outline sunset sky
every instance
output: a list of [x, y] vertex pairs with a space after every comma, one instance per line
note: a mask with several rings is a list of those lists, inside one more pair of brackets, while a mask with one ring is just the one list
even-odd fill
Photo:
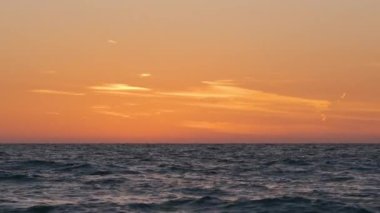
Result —
[[66, 0], [59, 1], [44, 0], [0, 0], [0, 142], [254, 142], [362, 142], [377, 141], [380, 136], [380, 0], [342, 0], [320, 1], [290, 0], [285, 1], [271, 0]]

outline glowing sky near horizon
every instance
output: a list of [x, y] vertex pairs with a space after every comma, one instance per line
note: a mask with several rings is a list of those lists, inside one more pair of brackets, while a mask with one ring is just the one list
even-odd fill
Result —
[[189, 1], [167, 0], [68, 0], [62, 1], [40, 0], [29, 1], [15, 0], [1, 0], [0, 8], [0, 141], [36, 141], [40, 140], [61, 141], [162, 141], [166, 142], [187, 141], [248, 141], [281, 140], [322, 141], [330, 139], [337, 141], [364, 141], [380, 139], [380, 1], [374, 0], [290, 1], [260, 0], [193, 0]]

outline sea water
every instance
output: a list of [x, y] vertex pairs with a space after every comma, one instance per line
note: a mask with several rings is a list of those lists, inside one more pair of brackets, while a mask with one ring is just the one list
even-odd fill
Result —
[[310, 212], [380, 212], [380, 145], [198, 145], [61, 145], [0, 145], [0, 212], [169, 212]]

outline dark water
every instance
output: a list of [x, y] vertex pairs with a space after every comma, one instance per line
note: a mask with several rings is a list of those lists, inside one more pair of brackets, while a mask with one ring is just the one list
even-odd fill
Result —
[[0, 145], [0, 212], [163, 212], [167, 211], [180, 212], [362, 212], [380, 212], [380, 145]]

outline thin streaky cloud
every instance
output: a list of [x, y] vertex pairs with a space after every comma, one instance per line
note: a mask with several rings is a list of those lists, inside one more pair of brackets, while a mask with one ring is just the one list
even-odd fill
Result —
[[84, 96], [85, 94], [86, 93], [82, 93], [67, 91], [54, 90], [44, 89], [37, 89], [33, 90], [30, 90], [29, 92], [41, 94], [56, 95], [60, 95], [77, 96]]
[[173, 110], [158, 110], [156, 111], [150, 112], [140, 113], [136, 113], [132, 115], [135, 116], [143, 116], [147, 117], [152, 116], [159, 116], [164, 114], [176, 112]]
[[236, 85], [234, 80], [229, 79], [225, 79], [223, 80], [207, 81], [202, 81], [203, 84], [210, 85], [220, 85], [218, 86], [222, 85], [229, 86]]
[[118, 92], [127, 91], [133, 91], [142, 92], [151, 91], [151, 89], [143, 87], [136, 86], [132, 86], [127, 84], [115, 83], [112, 83], [108, 84], [104, 84], [96, 86], [92, 86], [88, 88], [90, 89], [98, 91], [120, 91]]
[[223, 102], [219, 103], [191, 103], [185, 104], [191, 106], [207, 108], [222, 109], [226, 110], [243, 111], [247, 111], [258, 112], [276, 114], [288, 114], [289, 112], [284, 110], [278, 109], [271, 109], [267, 107], [254, 105], [254, 104], [247, 103], [227, 102]]
[[108, 42], [106, 43], [113, 44], [114, 45], [118, 43], [117, 41], [110, 39], [106, 41]]
[[159, 92], [158, 94], [164, 95], [167, 96], [173, 96], [185, 98], [230, 98], [234, 97], [230, 94], [217, 93], [205, 91], [188, 91], [183, 92]]
[[189, 128], [200, 129], [217, 132], [235, 134], [254, 134], [255, 130], [255, 127], [250, 125], [241, 124], [226, 122], [219, 122], [199, 121], [186, 121], [182, 123], [182, 126]]
[[137, 106], [140, 104], [136, 103], [125, 103], [122, 105], [129, 106]]
[[139, 77], [142, 78], [148, 78], [152, 76], [152, 74], [148, 73], [143, 73], [139, 74]]
[[340, 98], [342, 100], [346, 98], [347, 97], [347, 93], [346, 92], [342, 94]]
[[101, 94], [113, 95], [120, 96], [128, 96], [145, 97], [151, 97], [149, 98], [158, 97], [164, 97], [160, 94], [152, 93], [141, 93], [131, 92], [115, 91], [95, 91], [96, 93]]
[[131, 116], [127, 114], [120, 112], [113, 111], [111, 106], [107, 105], [95, 105], [91, 107], [92, 111], [99, 114], [111, 116], [115, 117], [126, 118], [130, 118]]
[[329, 117], [337, 119], [350, 120], [362, 121], [373, 122], [380, 122], [380, 118], [374, 118], [358, 116], [341, 115], [333, 115], [329, 116]]
[[125, 118], [129, 118], [132, 116], [123, 113], [111, 111], [101, 110], [96, 110], [95, 112], [100, 114], [107, 115], [115, 117]]
[[174, 96], [183, 98], [206, 99], [214, 99], [219, 100], [219, 99], [224, 101], [223, 105], [227, 104], [232, 108], [236, 106], [237, 101], [247, 109], [247, 104], [254, 108], [258, 106], [264, 105], [266, 108], [270, 107], [275, 109], [283, 105], [288, 106], [289, 109], [293, 108], [293, 109], [297, 106], [311, 107], [319, 111], [327, 110], [331, 104], [329, 101], [324, 100], [312, 99], [288, 96], [265, 92], [257, 90], [249, 89], [237, 86], [230, 80], [225, 80], [221, 81], [205, 81], [203, 82], [206, 86], [200, 88], [187, 91], [165, 92], [161, 92], [158, 94], [169, 96]]
[[379, 108], [367, 108], [364, 106], [360, 107], [356, 106], [353, 107], [346, 109], [339, 109], [339, 111], [349, 113], [377, 113], [375, 114], [380, 113], [380, 105]]
[[96, 105], [91, 107], [94, 109], [97, 110], [107, 109], [110, 109], [111, 107], [107, 105]]

